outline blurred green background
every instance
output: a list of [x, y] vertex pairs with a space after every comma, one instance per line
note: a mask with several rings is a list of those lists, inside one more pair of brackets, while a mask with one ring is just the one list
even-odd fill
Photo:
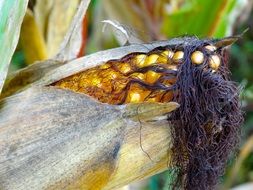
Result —
[[[101, 50], [120, 46], [125, 44], [127, 40], [131, 43], [141, 42], [148, 42], [156, 40], [162, 40], [185, 35], [193, 35], [200, 38], [209, 37], [221, 37], [240, 34], [247, 29], [248, 30], [239, 41], [230, 48], [230, 62], [229, 62], [233, 80], [237, 81], [243, 88], [241, 96], [242, 105], [245, 112], [245, 122], [242, 131], [241, 143], [238, 148], [238, 153], [229, 161], [225, 176], [221, 180], [221, 184], [220, 189], [224, 189], [231, 188], [238, 185], [253, 182], [253, 69], [253, 15], [252, 6], [253, 2], [250, 0], [146, 0], [92, 0], [85, 18], [83, 22], [82, 35], [82, 48], [79, 56], [89, 54]], [[54, 56], [57, 51], [64, 36], [69, 26], [80, 1], [80, 0], [67, 1], [63, 0], [29, 0], [29, 7], [22, 26], [20, 39], [12, 60], [9, 72], [22, 68], [32, 63], [37, 60], [43, 60]], [[127, 189], [133, 189], [158, 190], [169, 187], [166, 185], [169, 181], [169, 171], [155, 176], [147, 180], [130, 185]], [[121, 32], [109, 24], [104, 28], [103, 20], [108, 20], [120, 27], [130, 35], [129, 39], [125, 39]]]

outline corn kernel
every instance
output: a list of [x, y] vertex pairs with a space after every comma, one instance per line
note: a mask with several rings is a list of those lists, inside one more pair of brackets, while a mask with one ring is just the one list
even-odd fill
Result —
[[161, 97], [159, 97], [161, 96], [157, 94], [156, 96], [149, 98], [145, 101], [149, 102], [160, 102]]
[[146, 79], [145, 78], [145, 75], [142, 73], [134, 73], [130, 75], [131, 77], [136, 78], [142, 80]]
[[109, 78], [114, 79], [116, 79], [118, 75], [114, 72], [110, 72], [109, 74]]
[[192, 53], [191, 58], [192, 63], [197, 64], [202, 64], [204, 61], [204, 54], [200, 51], [196, 51]]
[[168, 68], [169, 69], [177, 71], [177, 65], [169, 65]]
[[165, 51], [163, 51], [157, 60], [157, 63], [164, 64], [166, 64], [168, 61], [168, 57], [169, 51], [167, 50]]
[[93, 84], [91, 85], [97, 86], [101, 83], [101, 79], [99, 78], [93, 78], [91, 83]]
[[168, 51], [168, 56], [167, 54], [168, 58], [172, 59], [170, 58], [173, 58], [174, 52], [169, 50]]
[[146, 82], [153, 84], [154, 83], [158, 80], [161, 75], [162, 74], [157, 73], [153, 71], [148, 71], [146, 74]]
[[169, 51], [167, 50], [164, 51], [160, 54], [165, 57], [167, 57], [169, 53]]
[[171, 92], [167, 92], [163, 95], [162, 100], [162, 102], [167, 102], [172, 101], [173, 97], [173, 93]]
[[100, 69], [106, 69], [110, 67], [110, 65], [108, 64], [104, 64], [100, 66]]
[[215, 46], [211, 45], [207, 45], [206, 47], [205, 45], [205, 49], [206, 49], [213, 52], [214, 51], [217, 49]]
[[210, 68], [211, 68], [216, 71], [219, 67], [221, 63], [221, 61], [218, 55], [212, 55], [209, 59], [209, 64]]
[[123, 73], [125, 74], [129, 72], [130, 70], [131, 72], [131, 68], [129, 64], [126, 63], [121, 65], [119, 70]]
[[167, 57], [161, 56], [159, 56], [158, 60], [157, 58], [157, 63], [162, 64], [166, 64], [168, 61]]
[[178, 51], [174, 53], [176, 54], [173, 55], [173, 60], [176, 62], [180, 62], [183, 58], [184, 56], [184, 52], [182, 51]]
[[144, 67], [145, 62], [147, 55], [143, 54], [140, 54], [136, 56], [135, 59], [136, 63], [138, 67]]
[[130, 92], [129, 95], [129, 102], [134, 103], [136, 103], [140, 102], [141, 98], [141, 94], [138, 92]]
[[148, 66], [152, 64], [155, 64], [156, 63], [158, 58], [159, 58], [159, 55], [155, 54], [150, 54], [152, 55], [149, 55], [145, 61], [145, 62], [144, 66]]

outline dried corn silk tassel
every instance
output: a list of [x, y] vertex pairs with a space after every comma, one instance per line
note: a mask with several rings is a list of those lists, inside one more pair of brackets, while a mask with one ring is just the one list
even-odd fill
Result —
[[[195, 39], [186, 43], [173, 46], [158, 47], [147, 53], [141, 53], [135, 52], [117, 60], [111, 60], [96, 67], [84, 71], [64, 79], [53, 84], [53, 85], [89, 95], [102, 102], [110, 104], [119, 104], [143, 102], [164, 102], [175, 101], [179, 103], [180, 107], [175, 111], [168, 115], [168, 121], [171, 127], [172, 145], [172, 152], [171, 165], [175, 179], [172, 185], [172, 189], [214, 189], [218, 182], [218, 178], [223, 174], [226, 162], [230, 154], [238, 142], [240, 130], [240, 126], [243, 120], [239, 102], [239, 91], [235, 83], [230, 80], [225, 48], [222, 45], [222, 40], [201, 40]], [[226, 44], [230, 38], [225, 38]]]

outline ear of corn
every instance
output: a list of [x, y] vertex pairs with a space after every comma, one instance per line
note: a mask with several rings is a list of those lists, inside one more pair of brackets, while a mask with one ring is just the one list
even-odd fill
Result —
[[[172, 101], [175, 91], [172, 91], [173, 86], [176, 82], [176, 75], [178, 68], [183, 62], [185, 56], [183, 50], [173, 50], [166, 48], [162, 48], [153, 50], [146, 54], [142, 53], [132, 53], [118, 60], [111, 60], [101, 65], [84, 71], [56, 82], [54, 85], [63, 88], [72, 90], [76, 92], [87, 94], [104, 103], [115, 104], [135, 103], [142, 102], [167, 102]], [[211, 52], [207, 49], [201, 47], [204, 51], [194, 51], [191, 56], [191, 62], [197, 66], [203, 64], [205, 59], [204, 52], [210, 52], [210, 57], [215, 56], [219, 59], [218, 55], [211, 55], [215, 52]], [[212, 70], [214, 64], [209, 60], [209, 66]], [[219, 66], [216, 67], [215, 70], [217, 70]]]

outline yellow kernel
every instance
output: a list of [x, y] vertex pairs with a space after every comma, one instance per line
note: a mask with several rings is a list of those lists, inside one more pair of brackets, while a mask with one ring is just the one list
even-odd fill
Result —
[[176, 54], [173, 55], [173, 60], [176, 62], [178, 62], [182, 60], [184, 56], [184, 52], [182, 51], [178, 51], [174, 53]]
[[157, 60], [157, 64], [158, 63], [164, 64], [169, 63], [168, 57], [169, 59], [172, 58], [174, 53], [172, 51], [166, 50], [162, 52]]
[[160, 64], [166, 64], [168, 61], [167, 56], [162, 55], [161, 54], [157, 60], [157, 63]]
[[148, 56], [145, 61], [145, 65], [143, 66], [148, 66], [152, 64], [155, 64], [156, 63], [158, 58], [159, 58], [159, 55], [155, 54], [152, 54]]
[[161, 56], [159, 56], [158, 60], [157, 58], [157, 63], [162, 64], [166, 64], [168, 61], [167, 57]]
[[170, 92], [167, 92], [163, 95], [162, 102], [167, 102], [172, 101], [173, 97], [173, 92], [169, 91]]
[[96, 87], [103, 88], [103, 84], [101, 83], [100, 83], [96, 85], [98, 86]]
[[75, 75], [72, 77], [72, 81], [78, 81], [80, 77], [79, 75]]
[[81, 78], [83, 79], [79, 81], [79, 86], [82, 87], [86, 87], [88, 85], [92, 85], [90, 83], [92, 82], [88, 79], [90, 78]]
[[130, 92], [129, 95], [129, 101], [132, 103], [136, 103], [140, 102], [141, 98], [141, 94], [138, 92]]
[[164, 51], [160, 54], [165, 57], [167, 57], [169, 53], [169, 51], [167, 50]]
[[161, 96], [157, 95], [154, 97], [149, 98], [148, 97], [147, 102], [160, 102], [160, 97]]
[[101, 83], [101, 79], [99, 78], [93, 78], [92, 81], [92, 85], [96, 86], [100, 84]]
[[161, 55], [168, 58], [172, 58], [174, 54], [174, 52], [169, 50], [166, 50], [162, 52]]
[[68, 88], [68, 84], [64, 82], [61, 82], [58, 84], [60, 88]]
[[144, 80], [145, 79], [145, 75], [142, 73], [134, 73], [130, 75], [132, 76], [131, 77], [137, 78], [141, 80]]
[[145, 62], [147, 56], [144, 54], [140, 54], [136, 56], [135, 59], [137, 66], [142, 67], [144, 66]]
[[127, 84], [127, 81], [126, 81], [122, 79], [123, 80], [119, 79], [121, 80], [117, 80], [112, 83], [114, 84], [111, 84], [113, 88], [114, 92], [114, 94], [116, 94], [122, 92], [123, 88], [125, 88]]
[[211, 45], [207, 45], [206, 47], [205, 45], [205, 49], [206, 49], [213, 52], [214, 51], [217, 49], [215, 46]]
[[172, 59], [171, 58], [173, 57], [174, 53], [174, 52], [169, 50], [168, 52], [168, 56], [167, 54], [168, 58]]
[[157, 73], [153, 71], [148, 71], [146, 74], [146, 82], [151, 83], [153, 83], [157, 81], [161, 75], [162, 74]]
[[110, 67], [110, 65], [108, 64], [104, 64], [100, 66], [100, 69], [106, 69]]
[[221, 61], [218, 55], [211, 55], [211, 57], [209, 59], [209, 64], [210, 68], [211, 68], [216, 71], [219, 67], [221, 63]]
[[101, 84], [98, 85], [99, 88], [102, 88], [105, 93], [111, 93], [112, 89], [112, 86], [110, 81], [108, 80], [103, 80]]
[[168, 68], [169, 69], [177, 71], [178, 70], [176, 65], [169, 65]]
[[191, 58], [192, 63], [197, 64], [202, 64], [204, 61], [204, 54], [200, 51], [196, 51], [192, 53]]
[[131, 69], [130, 65], [126, 63], [124, 65], [123, 63], [120, 67], [120, 71], [125, 74], [129, 72]]
[[109, 79], [116, 79], [118, 76], [116, 72], [112, 71], [108, 72], [106, 77]]

